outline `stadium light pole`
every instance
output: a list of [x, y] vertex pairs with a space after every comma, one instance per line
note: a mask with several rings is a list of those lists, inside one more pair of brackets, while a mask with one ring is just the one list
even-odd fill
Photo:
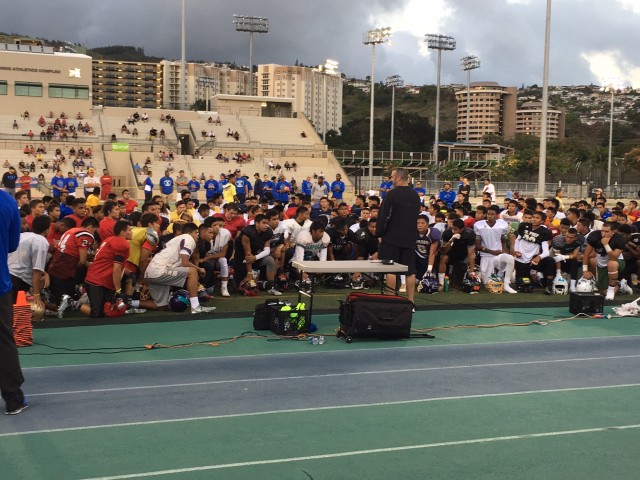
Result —
[[232, 15], [236, 19], [232, 22], [236, 25], [236, 31], [243, 32], [249, 32], [249, 95], [253, 96], [253, 33], [267, 33], [269, 30], [269, 23], [268, 18], [242, 15]]
[[[613, 131], [614, 113], [614, 103], [616, 91], [623, 88], [619, 79], [607, 79], [601, 89], [603, 92], [607, 92], [611, 94], [610, 105], [610, 121], [609, 138], [608, 153], [607, 176], [607, 180], [606, 189], [610, 188], [611, 182], [612, 156]], [[606, 193], [610, 196], [610, 191]]]
[[547, 140], [548, 106], [549, 61], [550, 30], [551, 8], [551, 0], [547, 0], [546, 11], [545, 43], [544, 50], [543, 81], [542, 103], [541, 122], [540, 149], [538, 184], [538, 198], [544, 198], [546, 186], [546, 162]]
[[197, 85], [205, 87], [205, 96], [206, 96], [205, 100], [206, 110], [210, 112], [210, 102], [209, 87], [215, 87], [215, 81], [213, 78], [205, 76], [198, 76], [196, 79]]
[[323, 75], [323, 119], [322, 117], [323, 124], [322, 129], [323, 127], [323, 143], [327, 144], [326, 143], [327, 121], [328, 94], [327, 91], [327, 75], [331, 75], [334, 76], [338, 75], [339, 62], [335, 61], [336, 60], [327, 59], [323, 65], [319, 66], [319, 71], [321, 71]]
[[374, 96], [375, 82], [374, 78], [375, 68], [375, 46], [378, 45], [388, 43], [391, 35], [390, 27], [385, 27], [383, 28], [378, 28], [368, 31], [364, 34], [363, 43], [372, 47], [371, 62], [371, 71], [370, 88], [371, 92], [370, 119], [369, 146], [369, 188], [371, 188], [373, 184], [373, 159], [374, 153], [373, 149], [374, 143]]
[[470, 140], [470, 77], [471, 71], [480, 67], [480, 60], [476, 56], [470, 55], [472, 56], [467, 56], [461, 59], [461, 63], [463, 70], [467, 72], [467, 91], [466, 114], [466, 125], [465, 142], [468, 144]]
[[182, 19], [181, 26], [182, 30], [181, 35], [181, 78], [180, 93], [179, 110], [186, 110], [186, 81], [187, 77], [186, 66], [186, 0], [182, 0]]
[[392, 87], [392, 98], [391, 121], [390, 146], [390, 160], [394, 161], [393, 160], [394, 154], [394, 130], [395, 108], [395, 87], [402, 87], [404, 84], [402, 77], [398, 75], [394, 75], [387, 77], [386, 81], [386, 85]]
[[429, 49], [434, 49], [438, 50], [437, 69], [437, 80], [436, 103], [436, 111], [435, 130], [433, 152], [434, 160], [437, 166], [438, 156], [439, 134], [440, 99], [440, 87], [441, 65], [441, 55], [443, 50], [448, 51], [456, 50], [456, 42], [454, 37], [436, 34], [427, 34], [425, 41], [427, 44]]

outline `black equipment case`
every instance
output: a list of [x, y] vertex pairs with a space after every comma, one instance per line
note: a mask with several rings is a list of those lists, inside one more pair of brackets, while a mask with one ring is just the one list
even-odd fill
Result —
[[414, 303], [401, 296], [391, 295], [369, 294], [358, 292], [352, 292], [347, 297], [346, 301], [340, 301], [340, 310], [339, 315], [340, 327], [336, 335], [339, 338], [344, 337], [349, 344], [353, 338], [375, 338], [380, 339], [409, 338], [410, 336]]

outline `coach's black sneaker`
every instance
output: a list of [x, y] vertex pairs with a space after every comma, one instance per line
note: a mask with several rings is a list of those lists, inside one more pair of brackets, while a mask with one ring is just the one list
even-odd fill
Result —
[[552, 287], [553, 286], [550, 285], [546, 286], [544, 291], [545, 295], [553, 295], [553, 292]]
[[5, 415], [17, 415], [19, 414], [28, 407], [28, 401], [20, 389], [15, 394], [9, 395], [6, 399], [6, 408]]

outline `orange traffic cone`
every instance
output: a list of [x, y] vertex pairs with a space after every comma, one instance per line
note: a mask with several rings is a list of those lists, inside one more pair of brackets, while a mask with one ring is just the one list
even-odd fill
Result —
[[24, 291], [18, 291], [15, 306], [24, 306], [28, 305], [28, 303], [26, 297], [26, 292]]

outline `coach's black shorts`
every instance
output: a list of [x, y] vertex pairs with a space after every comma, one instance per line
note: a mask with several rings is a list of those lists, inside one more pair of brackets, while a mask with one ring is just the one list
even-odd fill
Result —
[[399, 247], [395, 245], [387, 243], [383, 240], [378, 249], [378, 259], [383, 260], [392, 260], [396, 263], [408, 266], [408, 270], [406, 275], [415, 275], [416, 269], [415, 249], [411, 248]]

